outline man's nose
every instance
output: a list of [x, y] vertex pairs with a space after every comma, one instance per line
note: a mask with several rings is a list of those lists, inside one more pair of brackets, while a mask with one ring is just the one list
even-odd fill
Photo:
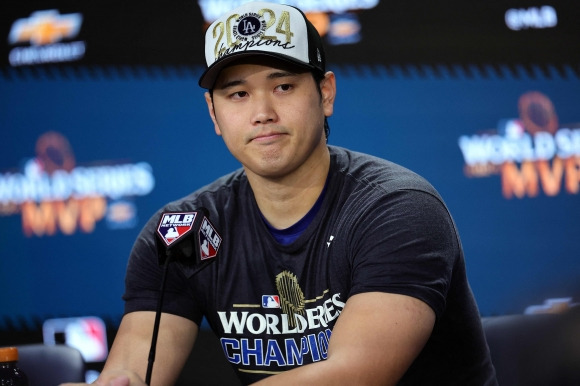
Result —
[[265, 96], [263, 97], [255, 98], [253, 106], [254, 111], [253, 112], [252, 120], [254, 124], [263, 124], [275, 122], [277, 121], [278, 117], [275, 106], [272, 100], [269, 97]]

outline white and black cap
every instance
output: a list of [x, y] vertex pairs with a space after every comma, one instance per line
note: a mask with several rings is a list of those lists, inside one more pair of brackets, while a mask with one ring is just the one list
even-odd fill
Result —
[[233, 61], [243, 57], [261, 55], [273, 57], [289, 62], [322, 75], [325, 71], [325, 56], [321, 37], [315, 28], [306, 17], [302, 11], [297, 8], [287, 5], [264, 2], [249, 2], [223, 15], [212, 23], [208, 28], [205, 35], [205, 56], [207, 68], [201, 76], [199, 82], [200, 86], [207, 89], [213, 88], [216, 79], [222, 69]]

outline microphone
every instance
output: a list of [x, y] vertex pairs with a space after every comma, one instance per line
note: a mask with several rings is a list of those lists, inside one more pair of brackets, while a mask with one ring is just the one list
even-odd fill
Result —
[[166, 280], [169, 263], [174, 260], [189, 278], [215, 260], [222, 241], [221, 237], [209, 219], [209, 213], [207, 209], [203, 208], [188, 212], [162, 212], [156, 231], [156, 245], [159, 265], [163, 267], [163, 272], [153, 331], [145, 383], [150, 386], [153, 365], [155, 358], [156, 346], [158, 335]]
[[159, 261], [159, 265], [163, 266], [168, 258], [177, 261], [187, 266], [198, 265], [216, 257], [221, 241], [221, 237], [209, 219], [209, 214], [207, 209], [202, 207], [198, 210], [187, 212], [163, 212], [158, 224], [156, 234], [157, 235], [156, 242]]

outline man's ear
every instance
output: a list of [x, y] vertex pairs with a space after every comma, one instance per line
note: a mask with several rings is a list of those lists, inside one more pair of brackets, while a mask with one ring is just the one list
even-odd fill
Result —
[[217, 122], [216, 116], [215, 115], [215, 111], [213, 103], [213, 100], [209, 92], [205, 92], [204, 96], [207, 104], [209, 114], [211, 119], [214, 124], [214, 129], [217, 135], [221, 136], [221, 131]]
[[320, 86], [322, 98], [323, 109], [326, 117], [330, 117], [333, 113], [333, 108], [336, 95], [336, 81], [335, 74], [329, 70], [325, 75], [323, 80], [321, 81]]

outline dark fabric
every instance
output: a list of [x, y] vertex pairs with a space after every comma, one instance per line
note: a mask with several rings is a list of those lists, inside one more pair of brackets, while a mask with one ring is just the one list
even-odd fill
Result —
[[[320, 209], [306, 230], [290, 245], [280, 245], [272, 236], [262, 220], [250, 187], [243, 171], [239, 170], [165, 207], [162, 211], [187, 211], [205, 207], [223, 240], [217, 259], [200, 271], [181, 262], [170, 266], [164, 311], [188, 318], [199, 324], [204, 316], [220, 340], [224, 353], [244, 383], [250, 383], [276, 372], [325, 359], [334, 324], [349, 297], [359, 293], [378, 291], [413, 296], [427, 303], [436, 313], [437, 319], [433, 333], [425, 348], [404, 377], [400, 384], [443, 385], [494, 385], [495, 378], [476, 305], [467, 280], [462, 249], [453, 221], [442, 199], [431, 185], [417, 174], [385, 160], [331, 146], [331, 163], [328, 188]], [[155, 309], [160, 277], [154, 239], [159, 212], [146, 225], [136, 242], [130, 258], [126, 279], [126, 312]]]

